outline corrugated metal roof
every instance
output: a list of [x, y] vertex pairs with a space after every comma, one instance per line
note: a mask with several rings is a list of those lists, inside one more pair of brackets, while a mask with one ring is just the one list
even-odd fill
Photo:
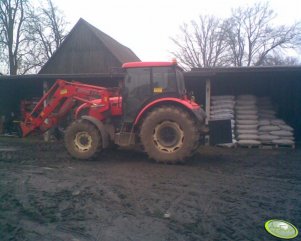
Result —
[[71, 79], [78, 80], [76, 79], [86, 80], [101, 79], [106, 80], [115, 79], [119, 79], [124, 77], [124, 73], [92, 73], [90, 74], [40, 74], [20, 75], [4, 75], [0, 76], [0, 81], [11, 80], [21, 80], [19, 81], [25, 80], [23, 81], [30, 80], [40, 80], [38, 81], [47, 80], [65, 79], [69, 80]]
[[191, 71], [184, 73], [188, 76], [211, 76], [229, 74], [237, 74], [264, 73], [278, 73], [291, 72], [289, 73], [296, 72], [300, 72], [301, 74], [301, 65], [296, 65], [298, 66], [271, 66], [241, 67], [223, 67], [201, 68], [195, 68], [191, 69]]
[[[270, 67], [240, 67], [218, 68], [206, 68], [194, 69], [190, 71], [184, 73], [184, 77], [210, 77], [228, 75], [228, 74], [233, 75], [247, 75], [255, 73], [260, 74], [275, 74], [284, 75], [290, 73], [296, 73], [301, 75], [301, 66], [272, 66]], [[88, 73], [78, 74], [41, 74], [35, 75], [37, 74], [27, 75], [15, 75], [11, 76], [7, 75], [0, 75], [0, 80], [8, 80], [13, 79], [24, 80], [28, 79], [41, 80], [56, 79], [60, 78], [64, 79], [79, 79], [77, 78], [84, 79], [94, 78], [101, 79], [120, 78], [124, 77], [124, 73], [118, 69], [114, 72], [108, 73], [92, 73], [86, 74]]]

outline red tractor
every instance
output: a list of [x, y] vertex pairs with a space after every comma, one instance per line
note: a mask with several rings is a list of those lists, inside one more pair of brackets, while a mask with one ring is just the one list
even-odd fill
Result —
[[142, 143], [143, 148], [149, 157], [159, 162], [173, 163], [182, 161], [193, 154], [199, 145], [205, 121], [205, 113], [193, 99], [187, 97], [182, 70], [177, 66], [176, 62], [133, 62], [122, 65], [126, 72], [125, 79], [121, 81], [119, 88], [106, 88], [61, 80], [58, 80], [42, 98], [31, 112], [27, 114], [25, 120], [20, 124], [24, 137], [36, 129], [44, 131], [57, 125], [72, 111], [74, 120], [67, 128], [64, 133], [65, 147], [72, 156], [79, 159], [91, 159], [99, 152], [114, 144], [121, 146], [128, 146]]

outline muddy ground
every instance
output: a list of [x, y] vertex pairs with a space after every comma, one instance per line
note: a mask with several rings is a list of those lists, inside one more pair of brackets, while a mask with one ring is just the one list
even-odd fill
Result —
[[102, 153], [97, 161], [75, 161], [69, 157], [60, 143], [45, 144], [37, 141], [23, 141], [16, 139], [0, 139], [0, 240], [63, 241], [120, 241], [135, 240], [139, 241], [168, 240], [172, 241], [201, 240], [280, 240], [269, 235], [264, 229], [264, 222], [272, 218], [286, 219], [301, 229], [301, 150], [282, 149], [278, 150], [206, 148], [201, 148], [195, 157], [191, 158], [185, 165], [167, 165], [157, 164], [148, 159], [144, 153], [121, 150]]

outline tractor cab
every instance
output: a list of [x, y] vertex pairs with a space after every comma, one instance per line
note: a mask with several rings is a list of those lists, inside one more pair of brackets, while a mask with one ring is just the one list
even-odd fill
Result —
[[168, 97], [181, 98], [185, 95], [185, 87], [182, 69], [177, 66], [176, 62], [134, 62], [130, 63], [127, 63], [122, 66], [126, 71], [125, 81], [123, 82], [122, 91], [123, 106], [124, 122], [133, 122], [141, 109], [149, 103], [155, 100]]

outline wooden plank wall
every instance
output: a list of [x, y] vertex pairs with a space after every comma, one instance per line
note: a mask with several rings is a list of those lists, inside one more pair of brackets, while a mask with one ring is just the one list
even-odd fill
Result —
[[59, 50], [52, 58], [50, 62], [45, 65], [41, 72], [43, 74], [67, 74], [90, 73], [109, 73], [112, 67], [121, 67], [121, 63], [112, 54], [99, 40], [92, 32], [83, 25], [80, 25], [77, 29], [77, 31], [73, 32]]

